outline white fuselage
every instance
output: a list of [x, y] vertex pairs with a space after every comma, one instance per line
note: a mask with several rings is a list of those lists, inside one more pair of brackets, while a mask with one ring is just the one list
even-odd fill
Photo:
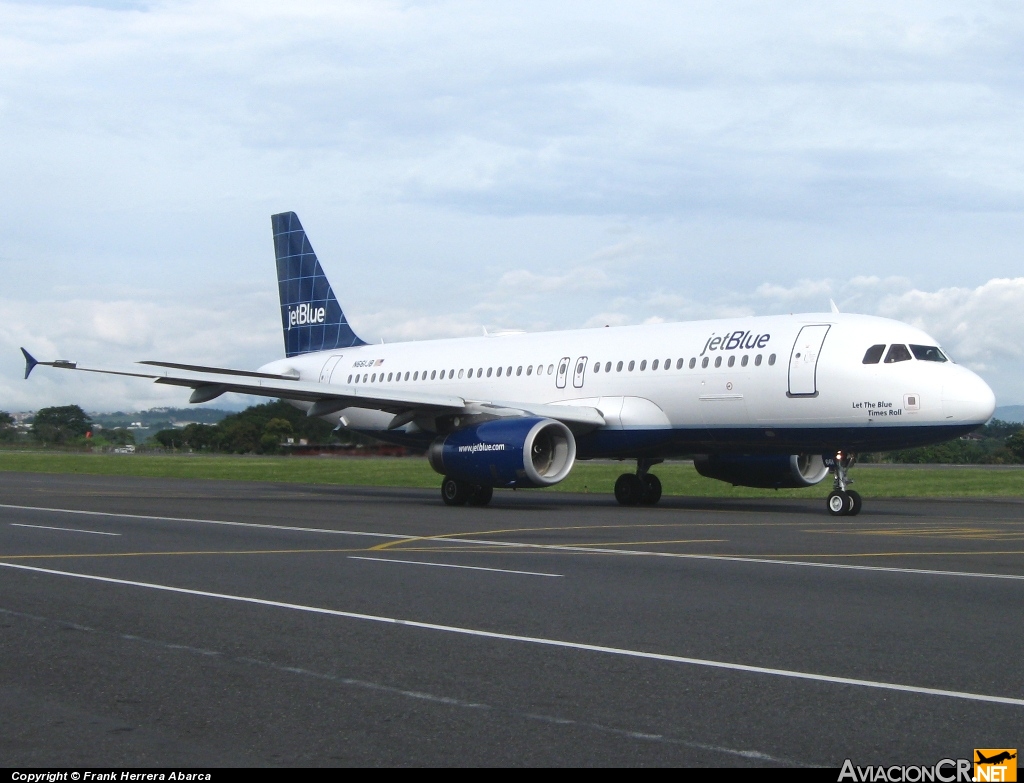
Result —
[[[986, 422], [996, 405], [991, 389], [975, 373], [950, 361], [910, 360], [864, 364], [865, 352], [874, 345], [938, 346], [925, 332], [900, 322], [871, 316], [830, 313], [746, 318], [371, 345], [307, 354], [269, 363], [260, 371], [298, 374], [301, 380], [457, 395], [465, 399], [583, 405], [599, 409], [607, 422], [581, 448], [581, 456], [631, 456], [637, 449], [661, 456], [702, 450], [771, 451], [828, 448], [870, 450], [941, 441]], [[324, 417], [345, 427], [371, 433], [386, 431], [394, 415], [376, 410], [348, 408]], [[415, 435], [415, 425], [401, 430]]]

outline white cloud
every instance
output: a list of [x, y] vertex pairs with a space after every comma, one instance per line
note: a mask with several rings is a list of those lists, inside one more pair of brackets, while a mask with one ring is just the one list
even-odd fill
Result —
[[498, 287], [507, 296], [510, 292], [517, 296], [533, 296], [539, 294], [568, 293], [577, 293], [604, 290], [613, 287], [614, 283], [603, 270], [587, 267], [577, 267], [559, 275], [544, 275], [523, 269], [507, 272], [498, 280]]
[[764, 283], [755, 290], [755, 296], [766, 300], [780, 302], [803, 301], [816, 298], [830, 298], [833, 294], [832, 282], [828, 280], [802, 280], [794, 285], [788, 287], [770, 283]]
[[621, 326], [633, 323], [628, 314], [617, 312], [603, 312], [595, 315], [588, 319], [583, 325], [586, 328], [593, 328], [609, 326]]
[[[18, 343], [76, 358], [209, 357], [247, 367], [279, 352], [267, 215], [287, 208], [299, 211], [357, 329], [372, 341], [477, 334], [481, 327], [553, 328], [826, 309], [830, 297], [844, 310], [893, 312], [924, 321], [954, 353], [991, 367], [1010, 366], [998, 339], [970, 335], [979, 320], [991, 334], [1014, 334], [1016, 315], [987, 285], [1019, 274], [1024, 211], [1024, 88], [1018, 76], [1024, 17], [1004, 2], [833, 5], [693, 2], [581, 3], [350, 0], [293, 4], [232, 0], [139, 2], [0, 2], [0, 181], [0, 210], [5, 217], [0, 266], [6, 303], [0, 330], [0, 370], [15, 377]], [[1, 381], [0, 407], [25, 400], [24, 384]], [[131, 386], [107, 386], [121, 405], [133, 400]], [[243, 312], [250, 291], [266, 293], [258, 308]]]
[[955, 358], [983, 370], [998, 364], [1015, 364], [1024, 358], [1024, 277], [1009, 279], [995, 279], [975, 288], [947, 288], [932, 292], [913, 290], [883, 298], [876, 309], [879, 314], [905, 321], [920, 327], [942, 342]]
[[[935, 337], [957, 360], [978, 370], [997, 387], [1002, 404], [1024, 399], [1020, 363], [1024, 356], [1024, 278], [994, 279], [974, 288], [945, 288], [930, 292], [907, 287], [904, 280], [857, 277], [846, 280], [801, 280], [791, 285], [765, 284], [748, 293], [727, 292], [701, 300], [661, 290], [636, 298], [618, 297], [602, 288], [586, 299], [594, 306], [610, 305], [575, 324], [555, 317], [537, 319], [529, 309], [517, 311], [514, 302], [504, 309], [491, 301], [454, 308], [449, 300], [431, 308], [348, 311], [355, 330], [367, 340], [388, 342], [480, 335], [484, 328], [519, 327], [533, 331], [580, 326], [597, 327], [797, 311], [826, 311], [821, 293], [859, 302], [859, 307], [843, 307], [845, 311], [876, 314], [914, 324]], [[251, 294], [185, 303], [172, 302], [146, 303], [138, 299], [46, 301], [39, 305], [0, 299], [0, 409], [21, 410], [74, 402], [91, 410], [142, 409], [158, 405], [184, 405], [186, 397], [180, 389], [162, 387], [143, 381], [41, 369], [27, 382], [21, 380], [23, 365], [18, 348], [23, 345], [40, 359], [66, 358], [93, 364], [121, 365], [146, 358], [252, 369], [282, 355], [277, 306], [272, 293]], [[540, 297], [540, 311], [549, 314], [548, 306], [563, 294], [556, 285]], [[481, 287], [502, 291], [503, 276]]]
[[35, 370], [28, 382], [22, 380], [24, 365], [19, 348], [24, 347], [40, 360], [67, 359], [92, 365], [120, 366], [151, 359], [207, 365], [253, 368], [280, 355], [282, 343], [276, 305], [269, 296], [256, 294], [203, 303], [146, 303], [135, 300], [48, 300], [36, 304], [0, 299], [0, 409], [28, 410], [51, 405], [76, 403], [91, 410], [137, 410], [159, 405], [184, 405], [188, 398], [180, 390], [143, 381], [44, 369]]

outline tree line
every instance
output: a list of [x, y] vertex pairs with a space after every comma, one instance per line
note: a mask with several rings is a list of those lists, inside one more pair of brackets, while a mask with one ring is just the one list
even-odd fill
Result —
[[[321, 419], [308, 417], [304, 412], [281, 400], [250, 407], [236, 414], [229, 415], [217, 424], [190, 424], [184, 427], [159, 431], [153, 436], [154, 440], [166, 449], [233, 453], [250, 453], [269, 454], [282, 452], [282, 446], [290, 439], [297, 443], [304, 440], [308, 443], [320, 445], [338, 441], [333, 425]], [[370, 442], [354, 432], [342, 435], [346, 443]]]
[[[372, 439], [350, 432], [336, 433], [332, 425], [318, 418], [307, 417], [304, 412], [280, 400], [254, 406], [226, 417], [217, 424], [192, 423], [182, 428], [160, 430], [151, 439], [163, 449], [207, 452], [272, 454], [281, 452], [289, 439], [314, 445], [343, 442], [349, 445], [376, 443]], [[915, 464], [1007, 464], [1024, 463], [1024, 426], [1020, 423], [992, 420], [970, 436], [931, 446], [863, 455], [862, 462]], [[96, 429], [90, 417], [77, 405], [42, 408], [35, 415], [26, 437], [20, 433], [9, 413], [0, 410], [0, 443], [30, 442], [66, 446], [118, 446], [135, 443], [134, 433], [126, 428]]]
[[[289, 439], [315, 444], [337, 442], [332, 425], [320, 419], [307, 417], [304, 412], [282, 401], [278, 400], [252, 407], [226, 417], [217, 424], [192, 423], [182, 428], [164, 429], [153, 435], [150, 444], [169, 450], [201, 451], [225, 453], [278, 453]], [[0, 411], [0, 442], [10, 443], [27, 442], [44, 445], [97, 448], [135, 444], [135, 433], [126, 428], [98, 428], [86, 412], [78, 405], [41, 408], [35, 415], [26, 434], [18, 430], [10, 413]], [[345, 442], [353, 445], [369, 440], [353, 433], [345, 433]]]

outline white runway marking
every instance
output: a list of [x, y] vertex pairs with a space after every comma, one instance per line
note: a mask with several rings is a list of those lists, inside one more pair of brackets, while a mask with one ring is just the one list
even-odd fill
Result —
[[47, 526], [16, 523], [8, 523], [12, 526], [39, 529], [92, 534], [110, 536], [119, 536], [123, 534], [79, 529], [72, 529], [60, 527]]
[[380, 538], [401, 539], [411, 538], [407, 535], [302, 527], [194, 518], [182, 518], [163, 516], [127, 514], [123, 513], [26, 506], [5, 504], [0, 504], [0, 508], [6, 509], [60, 513], [155, 521], [180, 522], [274, 530], [327, 534], [374, 537]]
[[[444, 536], [439, 538], [445, 542], [486, 546], [581, 553], [591, 553], [690, 560], [731, 562], [855, 571], [1024, 581], [1024, 575], [873, 566], [720, 555], [712, 555], [573, 546], [569, 545], [541, 544], [477, 539], [452, 536]], [[400, 540], [406, 539], [435, 540], [430, 536], [419, 537], [410, 535], [278, 525], [217, 520], [146, 515], [0, 504], [0, 508], [19, 510], [86, 515], [157, 521], [180, 522], [251, 528], [279, 531], [370, 537]]]
[[431, 562], [403, 560], [399, 559], [353, 556], [349, 556], [348, 559], [390, 563], [408, 564], [439, 567], [482, 571], [548, 577], [562, 577], [565, 575], [559, 574], [481, 567]]
[[908, 693], [918, 695], [939, 696], [970, 701], [1024, 707], [1024, 699], [835, 676], [710, 660], [560, 640], [511, 634], [393, 618], [242, 596], [190, 589], [10, 563], [0, 562], [0, 567], [30, 572], [168, 592], [292, 610], [481, 638], [524, 643], [694, 666], [826, 683]]

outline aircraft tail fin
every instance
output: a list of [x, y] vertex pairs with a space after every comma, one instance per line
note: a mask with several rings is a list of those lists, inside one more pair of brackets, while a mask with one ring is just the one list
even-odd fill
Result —
[[311, 352], [366, 345], [350, 327], [297, 216], [293, 211], [272, 215], [272, 221], [286, 357], [290, 357]]

